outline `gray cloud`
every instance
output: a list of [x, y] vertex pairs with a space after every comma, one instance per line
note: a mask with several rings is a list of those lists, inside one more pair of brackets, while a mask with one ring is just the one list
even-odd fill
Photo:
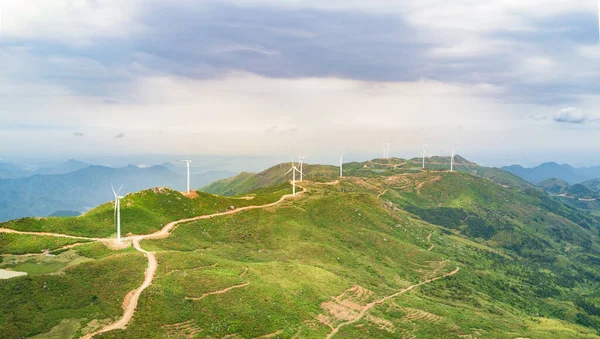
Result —
[[579, 109], [571, 107], [561, 109], [555, 116], [554, 119], [555, 122], [559, 123], [582, 124], [590, 122], [590, 117]]
[[[110, 11], [118, 22], [91, 19], [101, 12], [84, 10], [82, 18], [68, 18], [79, 11], [56, 11], [64, 14], [57, 19], [41, 8], [35, 22], [12, 20], [28, 29], [20, 33], [8, 28], [0, 42], [0, 64], [4, 65], [0, 80], [0, 97], [8, 114], [0, 114], [0, 129], [10, 132], [10, 144], [20, 137], [15, 130], [31, 132], [22, 144], [31, 143], [38, 130], [48, 130], [48, 136], [62, 135], [67, 146], [76, 147], [69, 132], [82, 128], [89, 142], [98, 136], [98, 149], [107, 137], [124, 138], [141, 149], [151, 149], [148, 142], [155, 134], [140, 142], [140, 135], [168, 124], [184, 131], [212, 136], [208, 143], [223, 150], [212, 131], [240, 130], [257, 137], [227, 135], [226, 142], [269, 139], [332, 138], [331, 129], [339, 129], [335, 139], [339, 140], [357, 125], [373, 128], [378, 139], [381, 129], [409, 125], [408, 133], [421, 127], [424, 120], [435, 127], [464, 126], [466, 136], [481, 133], [475, 145], [501, 125], [508, 129], [532, 123], [543, 147], [555, 139], [546, 135], [549, 122], [585, 124], [596, 120], [580, 112], [560, 111], [554, 116], [559, 107], [578, 107], [596, 117], [595, 107], [600, 106], [600, 48], [597, 42], [597, 19], [594, 4], [547, 0], [539, 7], [540, 0], [497, 2], [491, 0], [419, 1], [394, 2], [375, 0], [367, 2], [334, 0], [327, 2], [313, 0], [290, 2], [267, 0], [236, 0], [164, 3], [141, 0], [122, 10], [117, 6]], [[124, 128], [113, 129], [105, 115], [125, 120]], [[41, 121], [51, 115], [54, 126], [30, 126], [28, 121]], [[152, 147], [174, 147], [164, 137]], [[67, 0], [51, 2], [56, 8], [72, 3]], [[228, 124], [213, 118], [220, 115], [230, 117]], [[269, 128], [259, 121], [269, 121]], [[206, 139], [200, 147], [205, 151]], [[82, 111], [77, 115], [64, 113]]]
[[[600, 74], [597, 58], [576, 53], [577, 48], [597, 45], [597, 19], [585, 6], [567, 5], [555, 0], [541, 12], [531, 3], [500, 5], [501, 17], [495, 17], [488, 28], [481, 24], [489, 14], [486, 5], [476, 6], [471, 10], [481, 12], [465, 22], [456, 22], [452, 17], [471, 8], [468, 2], [422, 6], [413, 4], [399, 5], [386, 12], [381, 2], [373, 3], [374, 11], [358, 11], [355, 4], [344, 6], [341, 2], [327, 7], [311, 1], [293, 6], [280, 6], [270, 1], [254, 1], [252, 6], [235, 5], [236, 1], [219, 4], [209, 1], [198, 3], [149, 3], [136, 9], [134, 27], [140, 25], [147, 28], [127, 37], [97, 38], [87, 48], [54, 43], [11, 39], [3, 56], [0, 42], [0, 63], [7, 64], [11, 56], [18, 60], [26, 60], [23, 67], [10, 67], [15, 80], [23, 78], [62, 84], [77, 94], [112, 95], [118, 93], [121, 98], [106, 99], [105, 103], [116, 103], [128, 94], [127, 87], [141, 77], [168, 74], [201, 79], [220, 77], [236, 69], [270, 77], [285, 78], [318, 77], [336, 77], [372, 81], [417, 81], [421, 79], [432, 79], [447, 82], [473, 84], [486, 82], [507, 88], [500, 96], [514, 100], [554, 105], [575, 105], [580, 95], [600, 93], [600, 84], [595, 80]], [[441, 15], [449, 5], [454, 9], [447, 19]], [[529, 17], [515, 14], [522, 10], [527, 15], [533, 8], [536, 15]], [[24, 47], [17, 55], [15, 46]], [[521, 24], [503, 26], [501, 22]]]

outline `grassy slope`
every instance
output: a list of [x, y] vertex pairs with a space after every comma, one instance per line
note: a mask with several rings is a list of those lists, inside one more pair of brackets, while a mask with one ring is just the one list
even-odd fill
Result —
[[[594, 288], [600, 281], [594, 261], [598, 254], [597, 243], [588, 243], [597, 230], [590, 230], [586, 216], [538, 195], [538, 191], [516, 191], [467, 174], [434, 172], [386, 179], [345, 180], [341, 186], [312, 186], [308, 198], [271, 210], [259, 210], [180, 226], [170, 238], [143, 243], [145, 247], [157, 251], [160, 264], [157, 280], [141, 298], [139, 311], [131, 325], [124, 333], [107, 333], [104, 338], [137, 337], [159, 338], [196, 329], [204, 337], [220, 337], [231, 334], [249, 338], [280, 331], [280, 337], [324, 337], [331, 329], [316, 320], [320, 314], [328, 314], [320, 305], [355, 284], [374, 292], [369, 301], [391, 294], [413, 283], [450, 271], [458, 265], [462, 270], [456, 275], [430, 284], [378, 306], [355, 325], [343, 327], [338, 336], [348, 338], [385, 338], [412, 335], [419, 337], [457, 337], [463, 335], [490, 337], [593, 337], [596, 331], [579, 325], [596, 326], [598, 319], [596, 306], [600, 300]], [[244, 283], [249, 285], [197, 301], [184, 299]], [[389, 190], [383, 197], [393, 203], [392, 208], [374, 198], [384, 187]], [[455, 214], [464, 219], [462, 211], [476, 222], [456, 222]], [[436, 246], [427, 253], [429, 233]], [[392, 188], [407, 183], [405, 190]], [[404, 210], [412, 210], [422, 221]], [[173, 324], [186, 324], [185, 330]]]
[[[292, 174], [284, 175], [291, 169], [291, 163], [284, 163], [272, 167], [259, 173], [253, 173], [243, 172], [236, 176], [218, 181], [204, 187], [201, 191], [226, 196], [232, 196], [249, 192], [263, 188], [286, 183], [292, 179]], [[317, 165], [303, 164], [303, 171], [304, 175], [311, 178], [311, 180], [324, 182], [334, 180], [340, 171], [337, 167], [325, 165]]]
[[[201, 191], [222, 195], [237, 195], [261, 188], [283, 183], [291, 179], [291, 175], [284, 176], [291, 166], [290, 162], [275, 166], [257, 174], [244, 172], [236, 176], [218, 181], [204, 187]], [[405, 159], [395, 158], [389, 159], [378, 159], [362, 162], [345, 163], [343, 167], [345, 176], [352, 177], [377, 178], [383, 176], [391, 176], [403, 173], [418, 173], [422, 168], [422, 158]], [[510, 173], [497, 168], [490, 168], [477, 165], [457, 155], [454, 160], [454, 169], [461, 172], [465, 172], [482, 177], [487, 178], [493, 182], [503, 185], [508, 188], [527, 189], [535, 186]], [[305, 164], [304, 169], [305, 176], [313, 181], [324, 182], [337, 179], [340, 167], [332, 166]], [[426, 158], [426, 169], [440, 171], [448, 170], [450, 165], [450, 157], [437, 157]]]
[[[276, 201], [283, 195], [292, 192], [288, 185], [283, 184], [267, 188], [246, 194], [255, 198], [250, 200], [233, 197], [225, 198], [202, 192], [197, 192], [198, 196], [192, 199], [186, 197], [176, 191], [168, 189], [161, 189], [147, 190], [125, 196], [121, 201], [121, 226], [122, 234], [145, 234], [154, 232], [159, 230], [168, 222], [200, 215], [225, 211], [232, 206], [237, 207], [259, 204]], [[114, 211], [112, 203], [107, 203], [91, 210], [82, 216], [74, 217], [24, 218], [0, 224], [0, 228], [8, 228], [22, 231], [51, 232], [88, 237], [108, 237], [117, 233], [114, 224]], [[2, 252], [2, 243], [0, 243], [0, 252]]]
[[[600, 304], [598, 266], [597, 219], [557, 202], [535, 189], [517, 186], [506, 187], [468, 174], [413, 171], [401, 158], [387, 161], [349, 164], [347, 174], [361, 174], [365, 179], [349, 178], [334, 186], [311, 184], [305, 198], [265, 210], [253, 210], [234, 215], [180, 225], [169, 238], [142, 242], [143, 247], [157, 252], [159, 267], [154, 283], [142, 294], [136, 315], [125, 332], [117, 331], [104, 334], [106, 338], [136, 337], [159, 338], [195, 333], [202, 337], [222, 337], [229, 334], [249, 338], [277, 332], [281, 338], [301, 337], [323, 338], [331, 329], [318, 321], [319, 316], [332, 316], [321, 304], [356, 284], [370, 291], [352, 301], [360, 305], [391, 294], [409, 285], [462, 267], [458, 274], [421, 287], [377, 306], [355, 324], [341, 328], [340, 338], [447, 337], [470, 335], [477, 337], [592, 337], [598, 327]], [[134, 256], [139, 254], [115, 254], [98, 243], [78, 247], [78, 253], [97, 260], [70, 269], [83, 271], [78, 276], [69, 270], [65, 276], [85, 283], [72, 302], [79, 303], [76, 313], [66, 315], [68, 298], [62, 298], [45, 320], [34, 326], [27, 325], [26, 320], [41, 312], [47, 296], [41, 295], [31, 300], [29, 308], [17, 308], [12, 317], [21, 317], [20, 328], [10, 328], [15, 336], [45, 332], [65, 318], [90, 320], [97, 310], [88, 305], [91, 292], [114, 274], [93, 266], [109, 262], [114, 266], [125, 262], [122, 256]], [[123, 203], [124, 208], [136, 208], [160, 216], [146, 221], [161, 223], [203, 211], [221, 211], [230, 205], [257, 204], [275, 200], [290, 188], [286, 185], [254, 191], [256, 198], [248, 200], [200, 195], [198, 202], [169, 193], [154, 197], [149, 193]], [[48, 276], [14, 278], [0, 284], [0, 294], [14, 295], [13, 304], [27, 299], [13, 290], [28, 285], [25, 281]], [[139, 285], [145, 260], [140, 256], [128, 269]], [[250, 284], [196, 301], [184, 299], [246, 283]], [[74, 230], [51, 220], [39, 223], [38, 229]], [[107, 306], [96, 318], [116, 317], [120, 311], [115, 307]], [[102, 304], [121, 305], [116, 295], [102, 296]], [[279, 181], [274, 170], [259, 186]], [[139, 234], [161, 226], [151, 224], [139, 227]], [[323, 180], [336, 175], [324, 165]], [[375, 197], [385, 189], [384, 202]], [[88, 223], [75, 229], [83, 234]], [[435, 247], [429, 252], [428, 234]], [[118, 287], [124, 293], [133, 287]]]
[[0, 338], [17, 338], [30, 336], [48, 331], [63, 319], [76, 319], [82, 326], [95, 319], [102, 320], [118, 316], [122, 313], [121, 304], [126, 293], [137, 286], [143, 278], [143, 274], [146, 260], [140, 253], [113, 253], [108, 257], [85, 263], [69, 268], [64, 274], [56, 275], [42, 275], [28, 276], [0, 281], [0, 292], [2, 299], [0, 306]]

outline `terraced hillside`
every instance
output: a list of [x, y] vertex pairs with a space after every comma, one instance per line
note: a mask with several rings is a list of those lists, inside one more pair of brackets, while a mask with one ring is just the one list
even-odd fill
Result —
[[[467, 163], [462, 172], [417, 169], [410, 160], [378, 160], [347, 165], [346, 178], [336, 178], [337, 167], [316, 166], [313, 179], [308, 165], [302, 192], [292, 198], [286, 178], [280, 178], [290, 165], [282, 164], [264, 172], [263, 177], [250, 174], [217, 184], [222, 191], [243, 194], [224, 198], [201, 192], [189, 197], [167, 189], [134, 193], [123, 200], [123, 229], [135, 247], [117, 246], [105, 238], [113, 234], [111, 205], [104, 205], [82, 217], [21, 220], [0, 225], [12, 240], [0, 242], [1, 268], [14, 268], [31, 274], [0, 282], [0, 293], [8, 298], [0, 306], [0, 336], [9, 338], [60, 333], [63, 337], [134, 338], [485, 338], [595, 338], [600, 327], [600, 248], [597, 237], [600, 223], [597, 218], [562, 203], [528, 185], [509, 185], [488, 177], [476, 176], [465, 168], [485, 171]], [[55, 258], [39, 252], [44, 249], [54, 250]], [[515, 178], [490, 170], [500, 178]], [[67, 238], [55, 232], [84, 238]]]

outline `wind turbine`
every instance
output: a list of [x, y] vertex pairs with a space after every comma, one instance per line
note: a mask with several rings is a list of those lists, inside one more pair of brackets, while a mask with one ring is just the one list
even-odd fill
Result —
[[340, 172], [340, 178], [343, 177], [343, 158], [345, 154], [348, 151], [345, 151], [340, 154], [339, 152], [338, 154], [340, 158], [339, 162]]
[[[299, 170], [300, 176], [300, 182], [304, 181], [303, 180], [303, 162], [306, 157], [307, 159], [307, 156], [298, 156], [299, 160], [299, 164], [300, 168]], [[293, 163], [292, 164], [293, 166]]]
[[180, 162], [184, 162], [186, 163], [187, 171], [187, 194], [190, 194], [190, 164], [192, 161], [188, 159], [189, 160], [179, 160]]
[[292, 166], [290, 170], [284, 174], [284, 176], [290, 173], [291, 171], [293, 174], [292, 182], [293, 188], [293, 196], [296, 196], [296, 172], [299, 172], [302, 176], [302, 172], [295, 166], [293, 162], [292, 161]]
[[428, 147], [424, 145], [422, 149], [422, 167], [424, 170], [425, 166], [425, 157], [429, 157], [431, 156], [427, 153], [426, 148]]
[[119, 195], [120, 192], [123, 186], [122, 184], [118, 191], [115, 191], [114, 187], [111, 183], [111, 187], [115, 198], [114, 207], [114, 221], [116, 225], [117, 229], [117, 242], [120, 242], [120, 201], [123, 197]]
[[455, 148], [457, 147], [453, 148], [451, 159], [451, 162], [450, 171], [453, 172], [453, 160], [456, 153], [456, 149], [458, 148]]
[[390, 142], [386, 143], [384, 140], [383, 144], [384, 150], [384, 154], [383, 158], [386, 159], [390, 158], [389, 157], [389, 148], [391, 144]]

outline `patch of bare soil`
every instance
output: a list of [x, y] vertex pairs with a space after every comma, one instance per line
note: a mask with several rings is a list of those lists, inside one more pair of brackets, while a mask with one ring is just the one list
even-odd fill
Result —
[[106, 239], [102, 240], [102, 243], [108, 248], [112, 250], [121, 250], [127, 248], [131, 246], [131, 241], [125, 239], [121, 239], [120, 243], [119, 241], [118, 243], [116, 239], [110, 238], [111, 239]]
[[190, 190], [190, 192], [189, 193], [185, 192], [181, 192], [181, 194], [185, 197], [190, 198], [188, 199], [193, 199], [199, 197], [198, 192], [194, 190]]

